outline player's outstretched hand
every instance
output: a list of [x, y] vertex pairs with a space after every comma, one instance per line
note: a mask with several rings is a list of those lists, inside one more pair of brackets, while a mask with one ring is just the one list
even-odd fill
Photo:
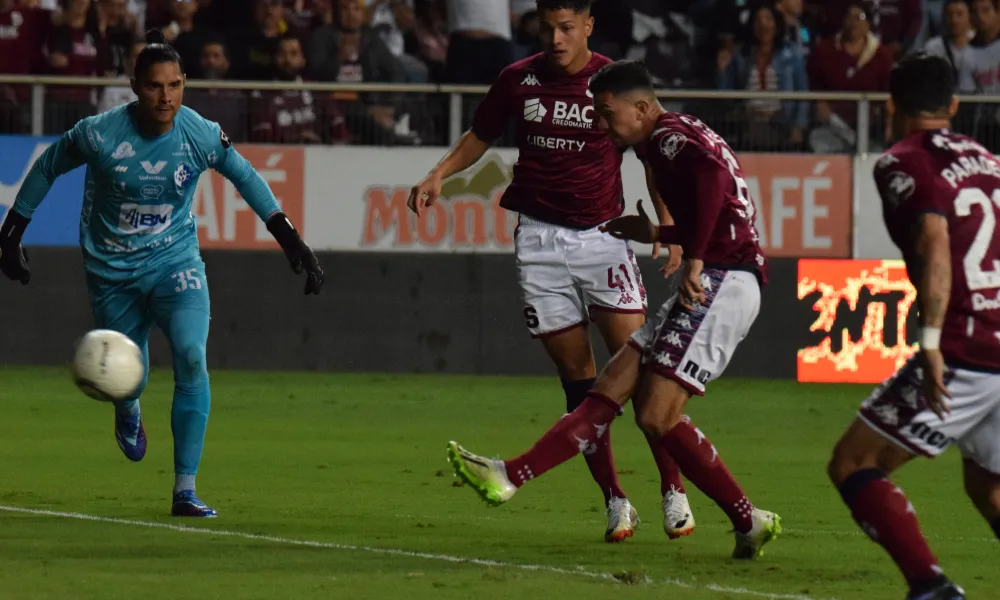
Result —
[[701, 277], [703, 268], [703, 261], [699, 260], [688, 260], [685, 266], [685, 272], [680, 287], [680, 296], [679, 300], [683, 306], [693, 310], [697, 306], [705, 302], [706, 298], [701, 281]]
[[930, 350], [924, 349], [920, 351], [923, 370], [924, 394], [929, 407], [940, 419], [944, 421], [945, 415], [950, 414], [951, 410], [945, 398], [952, 398], [944, 382], [946, 368], [941, 350]]
[[268, 229], [282, 248], [288, 260], [293, 271], [297, 274], [306, 273], [305, 295], [319, 294], [325, 279], [324, 274], [313, 251], [304, 241], [284, 213], [279, 212], [269, 218], [266, 224]]
[[442, 180], [432, 173], [411, 189], [407, 204], [409, 209], [421, 217], [426, 209], [434, 204], [440, 195], [442, 190]]
[[638, 200], [637, 205], [638, 215], [627, 215], [618, 217], [609, 221], [600, 227], [600, 231], [605, 232], [616, 238], [651, 244], [657, 241], [659, 236], [658, 227], [649, 218], [642, 207], [642, 200]]
[[19, 281], [26, 286], [30, 280], [30, 273], [27, 256], [20, 242], [23, 234], [30, 220], [10, 209], [0, 229], [0, 271], [8, 278], [14, 281]]

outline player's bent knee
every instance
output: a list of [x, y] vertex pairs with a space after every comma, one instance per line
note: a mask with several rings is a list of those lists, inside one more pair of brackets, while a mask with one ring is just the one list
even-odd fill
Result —
[[674, 381], [652, 374], [647, 374], [642, 380], [637, 392], [636, 409], [636, 422], [640, 429], [648, 436], [656, 438], [663, 436], [677, 425], [683, 418], [683, 412], [689, 397], [687, 391]]

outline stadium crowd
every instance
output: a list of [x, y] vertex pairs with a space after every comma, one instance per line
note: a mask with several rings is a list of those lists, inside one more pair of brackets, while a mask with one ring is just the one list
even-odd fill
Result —
[[[179, 52], [190, 78], [216, 80], [490, 84], [505, 65], [540, 50], [534, 0], [0, 0], [0, 73], [129, 77], [146, 28], [160, 28]], [[885, 91], [892, 62], [913, 49], [926, 48], [951, 60], [965, 93], [997, 93], [1000, 88], [1000, 12], [993, 0], [595, 0], [592, 48], [613, 58], [643, 59], [662, 88], [785, 91]], [[222, 126], [234, 140], [255, 142], [399, 145], [446, 144], [448, 99], [440, 95], [189, 89], [185, 103]], [[856, 145], [857, 109], [855, 103], [700, 100], [681, 106], [713, 124], [738, 150], [850, 152]], [[85, 116], [131, 100], [131, 90], [123, 87], [48, 86], [43, 124], [46, 133], [61, 133]], [[30, 132], [31, 87], [0, 84], [0, 133]], [[962, 113], [958, 128], [1000, 147], [1000, 114], [973, 106]], [[879, 107], [873, 106], [868, 136], [876, 150], [887, 136]]]

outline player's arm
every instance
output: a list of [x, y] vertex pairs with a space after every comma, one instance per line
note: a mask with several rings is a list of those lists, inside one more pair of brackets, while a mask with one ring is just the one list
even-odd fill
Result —
[[[673, 225], [674, 221], [662, 197], [656, 187], [654, 174], [649, 164], [644, 162], [645, 175], [647, 190], [654, 207], [660, 225]], [[682, 255], [681, 246], [674, 244], [667, 247], [667, 262], [659, 269], [666, 276], [673, 274], [680, 266]], [[658, 240], [653, 247], [653, 259], [659, 258], [662, 244]]]
[[512, 76], [512, 72], [505, 70], [491, 88], [477, 109], [470, 130], [465, 132], [449, 150], [443, 158], [428, 174], [424, 179], [412, 188], [408, 201], [408, 207], [420, 216], [425, 208], [434, 204], [441, 192], [442, 183], [445, 179], [463, 171], [477, 162], [485, 153], [492, 142], [503, 134], [510, 119]]
[[490, 143], [479, 138], [474, 130], [469, 130], [462, 135], [441, 160], [428, 174], [423, 180], [412, 188], [408, 201], [408, 207], [420, 216], [426, 207], [432, 205], [440, 194], [443, 180], [468, 168], [477, 162], [485, 153], [489, 147]]
[[[702, 262], [711, 236], [716, 227], [726, 194], [733, 183], [732, 176], [726, 168], [717, 161], [701, 151], [692, 149], [684, 152], [696, 152], [702, 156], [689, 160], [680, 172], [693, 179], [693, 196], [685, 201], [692, 202], [695, 208], [693, 223], [686, 227], [689, 231], [685, 237], [687, 241], [684, 248], [687, 260]], [[669, 244], [680, 243], [680, 233], [676, 225], [660, 225], [659, 232], [659, 242]]]
[[927, 173], [935, 172], [918, 157], [904, 155], [875, 167], [874, 174], [877, 188], [883, 203], [887, 226], [903, 252], [912, 281], [917, 289], [917, 299], [921, 329], [920, 338], [920, 358], [924, 371], [924, 397], [931, 409], [941, 418], [950, 410], [943, 398], [949, 395], [944, 382], [945, 363], [940, 348], [941, 332], [948, 306], [951, 288], [951, 254], [945, 207], [940, 205], [941, 194], [933, 177], [929, 180]]
[[8, 211], [3, 223], [0, 227], [0, 271], [10, 279], [26, 284], [30, 281], [30, 272], [21, 244], [22, 237], [34, 214], [58, 177], [84, 164], [87, 158], [86, 149], [81, 147], [79, 138], [83, 130], [80, 125], [66, 133], [55, 143], [49, 146], [35, 162], [25, 178], [18, 192], [13, 207]]
[[230, 146], [228, 139], [221, 133], [224, 156], [216, 170], [232, 182], [246, 202], [266, 225], [268, 230], [274, 237], [284, 252], [296, 274], [307, 273], [305, 294], [319, 294], [324, 280], [324, 274], [313, 251], [305, 242], [289, 219], [281, 210], [276, 198], [267, 183], [246, 159]]
[[951, 259], [950, 244], [947, 221], [943, 215], [930, 212], [920, 215], [914, 238], [912, 260], [917, 287], [920, 318], [922, 347], [936, 350], [939, 346], [940, 334], [949, 302], [951, 290]]

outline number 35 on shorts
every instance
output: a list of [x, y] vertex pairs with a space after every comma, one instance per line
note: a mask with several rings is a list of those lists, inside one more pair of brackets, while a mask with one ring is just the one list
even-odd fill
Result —
[[202, 281], [197, 268], [192, 268], [170, 275], [176, 284], [174, 292], [180, 293], [189, 289], [194, 290], [198, 290], [202, 289]]

